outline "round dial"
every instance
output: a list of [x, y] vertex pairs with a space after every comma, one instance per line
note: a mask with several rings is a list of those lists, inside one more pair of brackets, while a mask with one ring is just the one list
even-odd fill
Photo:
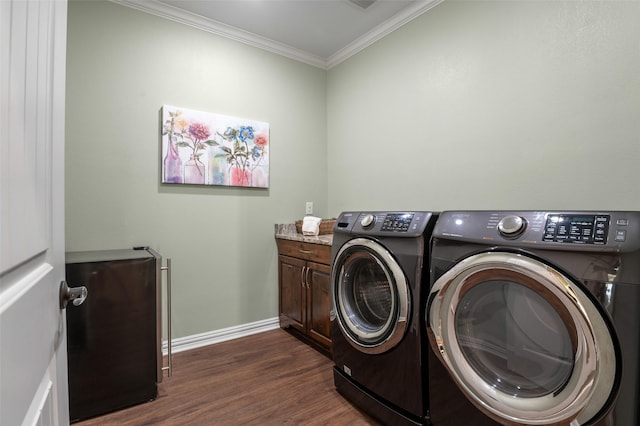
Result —
[[498, 232], [502, 235], [506, 237], [513, 237], [517, 236], [523, 232], [526, 227], [527, 223], [525, 219], [519, 216], [513, 215], [502, 218], [498, 224]]
[[366, 214], [361, 220], [361, 225], [366, 228], [367, 227], [371, 226], [375, 222], [375, 218], [374, 215], [370, 214]]

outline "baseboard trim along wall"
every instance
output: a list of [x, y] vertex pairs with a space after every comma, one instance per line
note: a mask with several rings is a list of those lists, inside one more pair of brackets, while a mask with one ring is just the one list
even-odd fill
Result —
[[[279, 318], [276, 317], [221, 329], [184, 337], [172, 339], [172, 352], [175, 353], [193, 349], [209, 345], [239, 338], [275, 329], [279, 327]], [[162, 349], [163, 355], [167, 355], [167, 341], [163, 339]]]

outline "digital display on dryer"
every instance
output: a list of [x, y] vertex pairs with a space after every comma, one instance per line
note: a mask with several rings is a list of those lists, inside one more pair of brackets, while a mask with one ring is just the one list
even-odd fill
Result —
[[606, 244], [610, 220], [610, 215], [575, 215], [551, 214], [547, 217], [543, 241], [552, 242], [587, 244], [595, 244], [602, 245]]
[[412, 214], [386, 214], [381, 230], [383, 231], [400, 232], [407, 232], [413, 219], [414, 215]]

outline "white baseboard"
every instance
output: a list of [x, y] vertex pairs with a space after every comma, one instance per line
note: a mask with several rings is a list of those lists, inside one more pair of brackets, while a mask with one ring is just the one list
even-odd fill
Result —
[[[172, 339], [172, 353], [176, 353], [238, 338], [267, 331], [279, 328], [279, 318], [275, 317], [267, 319], [240, 325], [179, 338]], [[167, 341], [163, 339], [162, 349], [163, 355], [167, 355]]]

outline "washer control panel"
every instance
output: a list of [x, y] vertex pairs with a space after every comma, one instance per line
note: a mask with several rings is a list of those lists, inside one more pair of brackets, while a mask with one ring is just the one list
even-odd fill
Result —
[[413, 211], [411, 212], [345, 212], [341, 213], [337, 220], [334, 232], [343, 232], [358, 233], [383, 236], [383, 235], [404, 236], [410, 237], [422, 235], [430, 222], [431, 218], [437, 215], [430, 212], [425, 212]]
[[386, 215], [381, 228], [382, 231], [399, 232], [406, 232], [408, 231], [413, 220], [415, 215], [413, 213], [399, 214], [391, 213]]

